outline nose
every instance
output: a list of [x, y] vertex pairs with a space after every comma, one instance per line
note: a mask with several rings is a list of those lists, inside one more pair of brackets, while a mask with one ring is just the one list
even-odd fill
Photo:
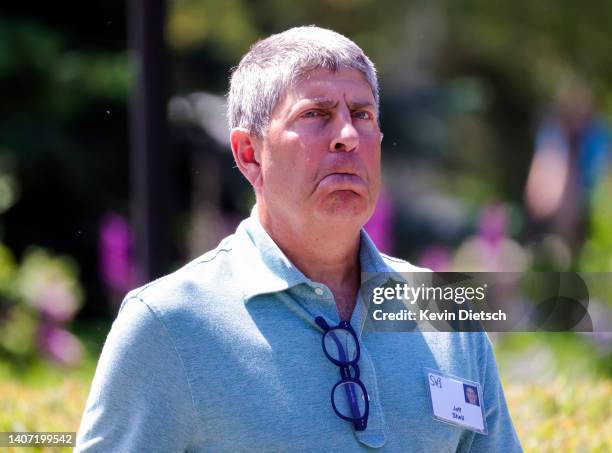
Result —
[[350, 112], [346, 109], [345, 111], [339, 112], [336, 118], [336, 127], [334, 128], [333, 137], [330, 143], [330, 152], [348, 152], [357, 151], [359, 144], [359, 134], [353, 124]]

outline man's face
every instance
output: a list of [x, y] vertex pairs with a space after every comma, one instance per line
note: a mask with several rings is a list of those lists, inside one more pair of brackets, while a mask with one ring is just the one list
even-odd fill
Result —
[[478, 399], [477, 394], [474, 389], [470, 387], [466, 387], [466, 395], [469, 403], [474, 405], [478, 404]]
[[264, 200], [268, 214], [303, 224], [332, 221], [337, 225], [341, 222], [361, 226], [368, 220], [374, 209], [380, 188], [380, 152], [381, 136], [374, 97], [369, 85], [359, 71], [346, 68], [335, 73], [320, 69], [312, 72], [289, 88], [273, 112], [267, 133], [261, 141], [261, 179], [258, 193]]

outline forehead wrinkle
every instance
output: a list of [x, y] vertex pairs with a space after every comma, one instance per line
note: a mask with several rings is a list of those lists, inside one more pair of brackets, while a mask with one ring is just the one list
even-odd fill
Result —
[[338, 101], [334, 101], [327, 97], [316, 97], [314, 98], [306, 98], [300, 99], [292, 105], [288, 106], [288, 110], [289, 114], [305, 107], [314, 107], [324, 109], [332, 109], [338, 106]]
[[[320, 97], [318, 98], [311, 98], [301, 99], [297, 104], [301, 106], [306, 105], [327, 109], [333, 109], [337, 107], [340, 101], [335, 101], [326, 97]], [[345, 96], [344, 99], [349, 108], [353, 110], [365, 108], [374, 108], [374, 103], [368, 100], [362, 100], [348, 101]]]
[[[299, 102], [311, 104], [317, 107], [323, 108], [327, 108], [332, 109], [337, 107], [340, 101], [335, 101], [326, 97], [322, 97], [320, 98], [304, 99]], [[374, 108], [374, 103], [368, 100], [355, 100], [353, 101], [347, 100], [345, 95], [344, 99], [349, 108], [354, 110], [358, 109], [367, 108]]]
[[[326, 73], [336, 74], [338, 73], [317, 69], [309, 73], [295, 81], [291, 85], [286, 88], [274, 110], [278, 112], [278, 108], [284, 104], [282, 110], [286, 116], [292, 115], [295, 111], [311, 104], [314, 107], [325, 109], [332, 109], [338, 106], [339, 101], [330, 98], [328, 94], [321, 93], [321, 87], [325, 91], [329, 90], [328, 86], [330, 81], [325, 79], [317, 80], [312, 77], [319, 71]], [[372, 93], [370, 88], [362, 74], [358, 74], [359, 76], [358, 80], [364, 82], [365, 86], [356, 89], [362, 93], [344, 93], [342, 97], [344, 101], [348, 106], [350, 110], [355, 110], [363, 108], [372, 108], [378, 112], [374, 100], [369, 99], [369, 95], [364, 96], [361, 88], [365, 88], [368, 93]], [[340, 81], [332, 80], [332, 84], [339, 82], [346, 82], [354, 86], [355, 80], [340, 79]], [[347, 94], [351, 97], [355, 96], [357, 99], [353, 101], [347, 100]], [[354, 72], [357, 70], [349, 69], [348, 72]], [[289, 99], [289, 105], [286, 104]]]

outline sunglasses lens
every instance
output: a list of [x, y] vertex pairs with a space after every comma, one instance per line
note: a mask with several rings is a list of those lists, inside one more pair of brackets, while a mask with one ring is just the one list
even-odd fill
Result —
[[353, 334], [345, 329], [332, 329], [325, 333], [324, 338], [324, 346], [327, 354], [335, 360], [344, 363], [350, 363], [357, 359], [358, 348]]
[[333, 395], [333, 404], [337, 411], [344, 416], [355, 419], [359, 419], [365, 415], [366, 407], [366, 397], [360, 385], [353, 382], [344, 382], [335, 387]]

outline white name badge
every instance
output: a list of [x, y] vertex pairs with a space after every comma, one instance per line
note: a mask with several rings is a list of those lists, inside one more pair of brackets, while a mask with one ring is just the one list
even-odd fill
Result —
[[433, 418], [448, 423], [483, 434], [488, 434], [484, 413], [482, 389], [479, 383], [444, 374], [438, 371], [426, 368], [425, 372], [432, 408]]

